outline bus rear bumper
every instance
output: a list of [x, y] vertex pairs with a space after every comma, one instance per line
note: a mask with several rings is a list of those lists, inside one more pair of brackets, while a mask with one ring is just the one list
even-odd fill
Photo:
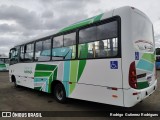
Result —
[[149, 96], [156, 90], [157, 86], [157, 80], [155, 80], [153, 84], [146, 88], [139, 90], [131, 88], [129, 89], [124, 89], [124, 107], [131, 107], [135, 105]]
[[147, 88], [141, 90], [141, 96], [142, 100], [146, 98], [152, 94], [157, 88], [157, 80], [155, 80], [155, 81], [152, 85]]

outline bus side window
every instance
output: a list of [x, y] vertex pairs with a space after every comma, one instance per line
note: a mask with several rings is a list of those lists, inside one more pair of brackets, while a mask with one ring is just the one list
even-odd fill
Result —
[[34, 44], [32, 43], [29, 44], [27, 44], [24, 48], [24, 61], [32, 61], [33, 59], [33, 58]]
[[51, 52], [51, 39], [46, 40], [42, 41], [42, 48], [40, 52], [38, 53], [39, 57], [38, 56], [38, 61], [49, 61], [50, 60]]
[[78, 57], [81, 58], [98, 58], [113, 57], [117, 55], [118, 53], [118, 49], [117, 26], [117, 21], [112, 21], [114, 22], [111, 22], [103, 24], [80, 30], [79, 35], [79, 42], [80, 44], [78, 46]]
[[81, 58], [92, 58], [96, 57], [96, 52], [94, 46], [95, 48], [94, 44], [93, 46], [94, 42], [92, 42], [96, 40], [96, 26], [92, 26], [92, 27], [81, 30], [80, 29], [79, 36], [79, 42], [80, 44], [78, 46], [79, 53], [78, 57]]
[[40, 54], [42, 50], [42, 41], [39, 41], [35, 43], [35, 56], [34, 60], [37, 61], [38, 61], [38, 59], [40, 56]]
[[64, 59], [62, 54], [63, 50], [60, 49], [63, 47], [63, 35], [55, 37], [53, 39], [52, 54], [51, 57], [52, 55], [52, 60], [63, 60]]
[[65, 54], [65, 58], [63, 59], [75, 59], [76, 55], [76, 44], [75, 46], [76, 42], [76, 33], [75, 32], [73, 33], [69, 33], [71, 34], [64, 35], [64, 46], [67, 50]]
[[70, 33], [63, 36], [64, 35], [56, 37], [53, 39], [52, 57], [52, 60], [62, 60], [67, 59], [67, 60], [71, 59], [75, 59], [76, 55], [76, 44], [75, 46], [76, 42], [76, 33], [75, 32], [71, 33]]
[[24, 46], [21, 46], [20, 49], [20, 61], [24, 61]]
[[50, 60], [51, 50], [51, 39], [46, 39], [48, 40], [44, 40], [36, 42], [35, 47], [35, 56], [34, 60], [37, 61], [49, 61]]

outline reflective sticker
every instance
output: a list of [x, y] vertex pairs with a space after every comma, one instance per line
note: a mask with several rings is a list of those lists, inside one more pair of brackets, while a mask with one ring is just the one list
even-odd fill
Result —
[[139, 52], [135, 52], [135, 60], [139, 60]]
[[110, 68], [113, 69], [118, 69], [118, 61], [110, 61]]

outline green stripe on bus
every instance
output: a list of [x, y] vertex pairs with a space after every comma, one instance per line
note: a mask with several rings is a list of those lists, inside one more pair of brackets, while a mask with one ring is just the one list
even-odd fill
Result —
[[57, 67], [54, 71], [53, 78], [53, 80], [57, 80], [57, 72], [58, 68]]
[[62, 29], [60, 32], [63, 32], [71, 30], [84, 26], [98, 21], [102, 18], [103, 14], [101, 14], [96, 16], [95, 16], [82, 21], [78, 22], [67, 27]]
[[35, 75], [33, 76], [38, 77], [48, 77], [53, 73], [51, 72], [35, 72]]
[[76, 61], [71, 61], [71, 65], [70, 74], [70, 82], [74, 82], [70, 85], [70, 93], [72, 93], [74, 89], [76, 84], [73, 83], [76, 83], [77, 79], [78, 67], [78, 63], [80, 62]]
[[53, 71], [56, 67], [56, 65], [51, 65], [41, 64], [37, 64], [36, 66], [36, 70], [37, 70], [41, 71], [39, 70], [46, 71]]
[[95, 22], [99, 21], [102, 17], [104, 13], [101, 14], [95, 17], [94, 22]]
[[73, 83], [69, 85], [69, 90], [70, 90], [69, 94], [71, 94], [75, 88], [76, 84], [77, 83]]
[[82, 74], [86, 64], [86, 60], [83, 60], [79, 61], [79, 66], [78, 73], [78, 77], [77, 82], [78, 82]]
[[142, 57], [143, 59], [148, 61], [152, 63], [156, 62], [155, 61], [155, 55], [153, 54], [148, 53], [144, 53]]
[[78, 28], [82, 26], [84, 26], [90, 23], [88, 22], [90, 21], [85, 21], [80, 23], [79, 23], [65, 28], [60, 31], [61, 32], [69, 31], [70, 30]]
[[53, 92], [51, 90], [51, 84], [53, 80], [52, 77], [53, 79], [53, 75], [51, 75], [49, 79], [48, 86], [48, 93], [49, 93]]
[[143, 81], [145, 82], [139, 82], [137, 83], [138, 87], [138, 89], [141, 89], [149, 87], [148, 81]]
[[40, 91], [41, 89], [41, 87], [34, 87], [34, 89]]
[[50, 75], [48, 85], [48, 93], [49, 93], [53, 92], [51, 90], [51, 84], [53, 80], [57, 80], [57, 74], [58, 68], [55, 68], [54, 72]]

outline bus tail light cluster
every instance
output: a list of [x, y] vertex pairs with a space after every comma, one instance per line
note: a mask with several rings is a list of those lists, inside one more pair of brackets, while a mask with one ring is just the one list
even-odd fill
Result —
[[130, 64], [129, 75], [129, 84], [131, 87], [136, 89], [137, 87], [137, 81], [136, 70], [135, 61]]

